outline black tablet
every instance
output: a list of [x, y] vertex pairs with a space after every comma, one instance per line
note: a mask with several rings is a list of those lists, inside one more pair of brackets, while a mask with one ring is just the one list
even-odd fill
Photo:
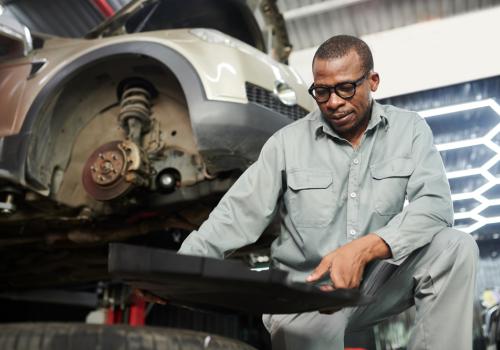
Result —
[[356, 289], [343, 289], [330, 292], [323, 292], [314, 285], [289, 281], [287, 272], [275, 269], [263, 271], [253, 271], [241, 261], [216, 259], [196, 256], [180, 255], [174, 251], [123, 244], [110, 244], [108, 268], [111, 275], [137, 288], [146, 290], [158, 296], [178, 304], [204, 309], [234, 311], [255, 314], [269, 313], [278, 314], [325, 310], [366, 304], [372, 301], [371, 297], [364, 296]]

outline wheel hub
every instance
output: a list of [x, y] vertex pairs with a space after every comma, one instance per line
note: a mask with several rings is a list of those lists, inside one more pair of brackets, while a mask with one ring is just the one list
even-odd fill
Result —
[[118, 180], [125, 169], [125, 161], [123, 153], [114, 150], [110, 150], [99, 154], [93, 165], [90, 166], [92, 178], [94, 182], [100, 185], [109, 185]]
[[113, 141], [103, 145], [96, 149], [88, 159], [83, 169], [82, 180], [84, 187], [88, 194], [97, 200], [105, 201], [117, 198], [122, 196], [129, 192], [133, 187], [137, 185], [140, 179], [139, 173], [144, 162], [144, 157], [141, 157], [141, 153], [139, 147], [130, 141]]

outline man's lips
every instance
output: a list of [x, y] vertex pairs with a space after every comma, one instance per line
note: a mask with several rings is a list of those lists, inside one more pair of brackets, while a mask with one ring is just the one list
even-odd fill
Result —
[[346, 113], [336, 114], [333, 115], [334, 119], [341, 119], [349, 115], [350, 114], [352, 113], [350, 112]]
[[333, 114], [328, 117], [328, 119], [336, 123], [338, 123], [348, 119], [352, 114], [353, 116], [353, 112], [349, 112], [345, 113]]

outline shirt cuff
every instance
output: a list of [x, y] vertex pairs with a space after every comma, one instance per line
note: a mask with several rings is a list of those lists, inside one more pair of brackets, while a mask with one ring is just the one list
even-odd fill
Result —
[[389, 258], [383, 260], [387, 262], [398, 266], [406, 260], [406, 258], [412, 253], [408, 249], [408, 247], [405, 247], [402, 243], [401, 237], [398, 237], [396, 230], [394, 228], [386, 226], [375, 231], [374, 233], [378, 236], [387, 244], [390, 249], [392, 256]]

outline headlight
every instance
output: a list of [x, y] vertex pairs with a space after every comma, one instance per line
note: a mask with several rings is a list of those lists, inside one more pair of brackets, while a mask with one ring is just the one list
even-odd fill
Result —
[[276, 81], [275, 83], [275, 87], [274, 92], [275, 94], [279, 99], [282, 103], [288, 106], [292, 106], [296, 104], [297, 102], [297, 97], [295, 91], [286, 83], [282, 81]]

